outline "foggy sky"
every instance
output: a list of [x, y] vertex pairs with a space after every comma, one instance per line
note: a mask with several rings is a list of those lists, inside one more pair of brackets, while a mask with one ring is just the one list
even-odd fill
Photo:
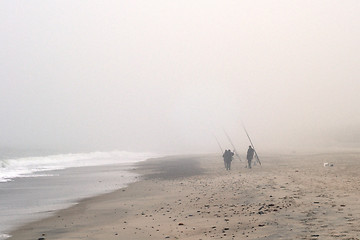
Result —
[[66, 149], [149, 151], [166, 152], [215, 152], [219, 150], [213, 135], [217, 136], [223, 147], [231, 148], [222, 129], [228, 132], [239, 150], [246, 151], [248, 142], [242, 127], [242, 121], [246, 126], [258, 151], [284, 148], [290, 150], [317, 148], [360, 147], [360, 137], [360, 65], [360, 2], [355, 0], [341, 1], [289, 1], [285, 0], [241, 1], [170, 1], [166, 0], [148, 1], [97, 1], [93, 0], [75, 1], [28, 1], [2, 0], [0, 4], [0, 146]]

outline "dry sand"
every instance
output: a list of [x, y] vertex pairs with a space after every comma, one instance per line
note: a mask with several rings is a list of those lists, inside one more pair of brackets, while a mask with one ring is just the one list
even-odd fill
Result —
[[[11, 233], [14, 240], [61, 239], [95, 239], [99, 240], [126, 239], [187, 239], [191, 240], [220, 239], [360, 239], [360, 233], [360, 179], [359, 175], [360, 153], [334, 153], [330, 154], [298, 155], [262, 155], [262, 167], [256, 165], [252, 170], [244, 168], [245, 163], [234, 159], [232, 171], [225, 171], [221, 156], [214, 155], [179, 156], [153, 160], [140, 164], [137, 171], [145, 174], [144, 179], [116, 192], [87, 199], [72, 207], [55, 213], [53, 217], [28, 224]], [[324, 167], [323, 162], [332, 162], [334, 166]]]

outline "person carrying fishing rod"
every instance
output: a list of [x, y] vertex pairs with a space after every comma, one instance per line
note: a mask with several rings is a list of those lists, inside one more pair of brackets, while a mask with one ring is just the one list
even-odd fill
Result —
[[234, 154], [229, 148], [227, 151], [226, 149], [223, 155], [225, 165], [225, 169], [227, 170], [231, 170], [231, 163], [233, 159]]
[[251, 145], [249, 147], [247, 152], [248, 168], [251, 169], [251, 166], [252, 160], [255, 154], [255, 156], [257, 161], [261, 166], [261, 163], [258, 155], [256, 151], [249, 135], [244, 125], [243, 126], [244, 130], [249, 140]]
[[248, 168], [251, 169], [251, 166], [252, 160], [254, 156], [254, 152], [255, 152], [253, 148], [250, 146], [249, 147], [247, 151], [247, 152]]

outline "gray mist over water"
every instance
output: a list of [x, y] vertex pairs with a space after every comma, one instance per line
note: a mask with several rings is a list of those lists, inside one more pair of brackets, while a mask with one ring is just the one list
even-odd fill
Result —
[[219, 151], [213, 135], [217, 136], [224, 147], [230, 147], [222, 129], [226, 129], [238, 149], [246, 151], [248, 142], [242, 127], [243, 121], [257, 148], [267, 150], [275, 149], [298, 150], [321, 148], [360, 147], [360, 110], [359, 106], [360, 74], [360, 1], [341, 1], [123, 1], [23, 1], [5, 0], [0, 2], [0, 129], [0, 146], [7, 147], [64, 149], [73, 150], [107, 150], [116, 149], [132, 151], [189, 152]]

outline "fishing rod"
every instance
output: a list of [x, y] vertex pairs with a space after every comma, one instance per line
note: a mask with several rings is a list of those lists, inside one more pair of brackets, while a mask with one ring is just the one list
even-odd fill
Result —
[[215, 135], [213, 135], [221, 151], [221, 154], [225, 153], [224, 152], [222, 148], [220, 143]]
[[249, 140], [251, 145], [254, 150], [255, 156], [259, 164], [261, 165], [261, 163], [257, 153], [250, 137], [244, 125], [243, 126], [243, 127]]
[[224, 128], [223, 130], [225, 134], [232, 146], [234, 150], [235, 156], [238, 157], [239, 160], [242, 161], [240, 156], [237, 152], [235, 147], [231, 139], [225, 130]]

